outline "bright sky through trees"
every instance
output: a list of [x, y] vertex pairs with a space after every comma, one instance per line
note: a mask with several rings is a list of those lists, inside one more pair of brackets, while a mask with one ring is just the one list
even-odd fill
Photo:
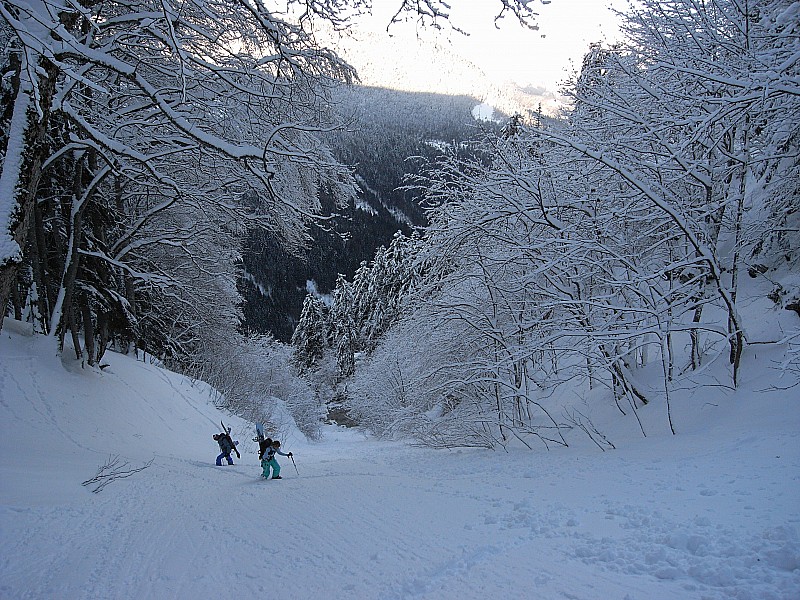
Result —
[[[494, 19], [499, 11], [500, 3], [487, 0], [463, 0], [452, 3], [451, 21], [454, 25], [471, 33], [468, 37], [446, 29], [438, 32], [432, 29], [423, 29], [411, 24], [396, 24], [391, 27], [391, 35], [407, 37], [411, 44], [415, 37], [432, 40], [452, 50], [480, 67], [495, 81], [512, 81], [523, 87], [542, 88], [557, 93], [560, 83], [571, 69], [578, 66], [589, 44], [599, 41], [613, 41], [618, 34], [616, 17], [609, 7], [621, 10], [627, 3], [622, 0], [556, 0], [539, 8], [539, 31], [533, 31], [522, 27], [510, 16], [495, 24]], [[374, 16], [369, 26], [383, 30], [391, 17], [389, 3], [376, 3]]]

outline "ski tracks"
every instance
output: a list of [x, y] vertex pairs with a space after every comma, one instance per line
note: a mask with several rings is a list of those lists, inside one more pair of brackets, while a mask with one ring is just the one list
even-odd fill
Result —
[[[0, 584], [0, 597], [92, 599], [125, 597], [176, 600], [232, 595], [236, 597], [279, 597], [285, 600], [344, 598], [351, 600], [423, 600], [530, 597], [593, 600], [602, 597], [650, 599], [657, 584], [660, 600], [737, 598], [789, 599], [798, 588], [800, 546], [794, 528], [773, 525], [757, 497], [737, 495], [731, 474], [721, 469], [712, 481], [690, 476], [694, 462], [680, 465], [680, 480], [675, 461], [652, 462], [652, 472], [617, 458], [552, 454], [542, 461], [529, 453], [497, 458], [483, 451], [441, 452], [358, 439], [295, 448], [299, 477], [287, 458], [282, 461], [284, 480], [263, 481], [255, 455], [247, 451], [235, 466], [216, 467], [210, 454], [207, 460], [161, 456], [146, 470], [63, 507], [2, 508], [4, 546], [0, 561], [4, 573], [12, 574]], [[724, 502], [741, 508], [727, 514], [754, 514], [758, 527], [717, 520], [714, 510]], [[631, 472], [646, 475], [640, 497], [621, 500], [614, 488], [631, 489]], [[671, 508], [692, 502], [694, 516], [689, 523], [678, 520], [688, 512]], [[782, 497], [765, 483], [763, 493], [776, 500]]]

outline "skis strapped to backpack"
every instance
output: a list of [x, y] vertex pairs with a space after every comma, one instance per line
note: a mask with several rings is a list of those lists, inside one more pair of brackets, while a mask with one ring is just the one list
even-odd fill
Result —
[[264, 430], [264, 425], [261, 423], [256, 423], [256, 437], [252, 439], [259, 444], [259, 449], [258, 456], [261, 461], [267, 451], [271, 441], [270, 439], [266, 437]]
[[236, 442], [235, 444], [230, 436], [231, 428], [227, 428], [222, 421], [220, 421], [222, 428], [222, 433], [228, 437], [230, 441], [234, 451], [236, 454], [237, 458], [242, 458], [236, 446]]

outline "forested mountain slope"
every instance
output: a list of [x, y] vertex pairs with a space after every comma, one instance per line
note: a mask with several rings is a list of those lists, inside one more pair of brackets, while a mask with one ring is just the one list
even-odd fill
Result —
[[324, 294], [332, 291], [339, 272], [351, 278], [361, 262], [371, 260], [379, 246], [388, 244], [396, 231], [410, 232], [413, 227], [425, 224], [425, 216], [419, 204], [420, 190], [404, 189], [406, 175], [417, 173], [422, 163], [458, 146], [460, 153], [470, 153], [469, 141], [479, 136], [483, 130], [495, 130], [499, 123], [475, 120], [473, 110], [480, 101], [470, 96], [407, 92], [361, 86], [341, 86], [335, 95], [346, 129], [328, 133], [326, 140], [339, 161], [353, 167], [359, 187], [358, 197], [343, 209], [337, 209], [322, 190], [323, 212], [332, 218], [311, 227], [311, 238], [305, 250], [294, 254], [287, 252], [277, 237], [264, 233], [254, 233], [248, 238], [244, 255], [244, 275], [239, 284], [244, 299], [244, 326], [251, 331], [268, 332], [283, 341], [289, 341], [299, 318], [303, 300], [310, 287]]

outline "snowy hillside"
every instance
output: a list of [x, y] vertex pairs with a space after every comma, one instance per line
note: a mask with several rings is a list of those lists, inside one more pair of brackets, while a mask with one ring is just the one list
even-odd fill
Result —
[[[297, 469], [282, 457], [283, 481], [260, 480], [251, 425], [214, 408], [203, 386], [125, 356], [109, 355], [104, 371], [89, 370], [56, 357], [51, 340], [21, 334], [22, 326], [7, 319], [0, 338], [0, 415], [3, 462], [0, 468], [0, 599], [218, 598], [347, 599], [691, 599], [797, 599], [800, 593], [800, 387], [770, 391], [770, 359], [754, 360], [740, 392], [709, 403], [702, 390], [686, 394], [678, 437], [662, 433], [642, 439], [626, 420], [605, 430], [618, 449], [604, 452], [577, 435], [570, 449], [494, 452], [482, 450], [436, 451], [369, 439], [352, 430], [329, 428], [321, 442], [310, 444], [287, 428], [282, 449], [294, 452]], [[96, 492], [81, 484], [116, 454], [133, 469], [153, 464]], [[220, 418], [232, 425], [244, 457], [233, 467], [214, 467]]]

